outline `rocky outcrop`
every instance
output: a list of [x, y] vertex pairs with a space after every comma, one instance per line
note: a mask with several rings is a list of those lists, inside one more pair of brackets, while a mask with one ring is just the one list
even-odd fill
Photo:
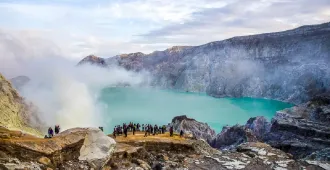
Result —
[[123, 56], [117, 56], [106, 59], [107, 65], [116, 64], [130, 70], [138, 71], [145, 70], [149, 71], [153, 76], [152, 85], [168, 89], [175, 89], [184, 91], [203, 92], [216, 97], [250, 97], [274, 99], [298, 104], [306, 102], [316, 95], [330, 91], [330, 68], [328, 67], [330, 63], [330, 50], [329, 46], [330, 42], [330, 22], [325, 24], [306, 26], [287, 31], [256, 35], [237, 37], [221, 41], [213, 42], [204, 45], [192, 47], [175, 47], [162, 51], [157, 51], [150, 54], [134, 53]]
[[26, 102], [18, 93], [12, 86], [10, 82], [8, 81], [0, 74], [0, 126], [2, 126], [10, 129], [21, 130], [35, 135], [42, 136], [40, 130], [43, 124], [39, 118], [37, 113], [38, 111], [36, 107], [31, 103]]
[[182, 116], [178, 116], [173, 118], [171, 123], [170, 126], [173, 126], [174, 131], [178, 133], [180, 133], [181, 130], [183, 130], [186, 135], [189, 134], [193, 135], [191, 136], [198, 139], [202, 139], [209, 143], [211, 143], [216, 135], [215, 131], [209, 127], [206, 123], [202, 123], [197, 121], [194, 119], [188, 118], [188, 117], [184, 115]]
[[[96, 128], [76, 128], [67, 130], [52, 138], [48, 139], [42, 139], [31, 136], [27, 136], [16, 132], [5, 130], [0, 131], [0, 151], [1, 157], [5, 159], [2, 165], [7, 167], [10, 159], [14, 158], [20, 160], [20, 162], [34, 162], [39, 165], [42, 165], [42, 169], [48, 167], [53, 168], [62, 166], [66, 164], [75, 164], [87, 165], [88, 168], [92, 168], [99, 169], [104, 166], [111, 157], [115, 147], [116, 142], [111, 138], [107, 136], [100, 130]], [[21, 164], [16, 163], [17, 166]]]
[[106, 62], [105, 59], [98, 57], [94, 55], [90, 55], [86, 57], [77, 64], [79, 65], [90, 64], [92, 65], [103, 66], [101, 67], [106, 66]]
[[313, 153], [306, 157], [306, 160], [310, 160], [325, 161], [329, 161], [330, 163], [330, 148], [327, 148], [323, 149], [319, 151], [317, 151]]
[[328, 159], [325, 155], [330, 147], [330, 100], [329, 93], [316, 97], [307, 103], [277, 112], [274, 118], [269, 122], [263, 117], [250, 118], [244, 126], [236, 125], [232, 127], [224, 127], [221, 133], [217, 135], [212, 144], [212, 146], [222, 149], [231, 149], [243, 142], [256, 141], [262, 141], [291, 154], [296, 158], [303, 158], [309, 155], [310, 158], [314, 158], [317, 160], [324, 160]]
[[144, 134], [138, 132], [137, 134], [128, 136], [127, 138], [120, 136], [116, 138], [117, 144], [113, 157], [107, 166], [113, 169], [186, 169], [198, 170], [213, 169], [221, 170], [236, 169], [253, 169], [257, 170], [274, 169], [280, 170], [284, 169], [288, 170], [303, 169], [326, 169], [326, 167], [330, 165], [328, 162], [318, 161], [312, 162], [309, 160], [294, 160], [291, 156], [280, 150], [273, 148], [269, 145], [258, 142], [250, 142], [244, 143], [236, 147], [231, 152], [215, 150], [203, 140], [194, 140], [186, 138], [180, 138], [179, 136], [169, 137], [169, 134], [154, 136], [143, 137]]
[[80, 155], [78, 159], [81, 161], [87, 161], [90, 165], [91, 167], [96, 168], [103, 167], [109, 160], [115, 148], [115, 143], [116, 143], [112, 138], [105, 136], [103, 132], [97, 129], [93, 129], [93, 132], [88, 132], [88, 133], [85, 138], [84, 142], [80, 150]]
[[18, 76], [16, 77], [15, 77], [11, 79], [10, 80], [10, 81], [15, 89], [19, 90], [28, 83], [30, 82], [30, 78], [26, 76]]
[[253, 134], [254, 135], [256, 136], [258, 140], [262, 141], [266, 134], [269, 133], [271, 125], [271, 124], [266, 118], [262, 116], [257, 116], [259, 117], [253, 117], [249, 119], [245, 125], [245, 128], [247, 128], [251, 130]]
[[292, 108], [277, 112], [276, 116], [273, 118], [271, 128], [269, 133], [265, 136], [264, 141], [293, 155], [298, 158], [302, 158], [311, 154], [316, 151], [318, 151], [330, 147], [330, 99], [329, 94], [324, 94], [326, 95], [319, 96], [306, 103]]
[[234, 149], [239, 145], [246, 142], [256, 142], [258, 141], [256, 137], [251, 130], [240, 125], [236, 125], [231, 127], [227, 126], [223, 127], [222, 131], [214, 138], [211, 144], [213, 147], [224, 150], [230, 150]]

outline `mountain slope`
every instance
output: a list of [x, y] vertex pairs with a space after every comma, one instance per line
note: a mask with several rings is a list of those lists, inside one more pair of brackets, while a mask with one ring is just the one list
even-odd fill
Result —
[[39, 126], [41, 126], [41, 122], [38, 117], [36, 113], [36, 107], [31, 104], [26, 103], [24, 100], [12, 86], [10, 82], [5, 79], [3, 75], [0, 74], [0, 126], [2, 126], [10, 129], [19, 130], [40, 136], [41, 134]]
[[152, 85], [164, 88], [188, 91], [205, 92], [211, 96], [220, 97], [240, 97], [244, 96], [248, 97], [267, 98], [290, 102], [297, 104], [305, 102], [309, 100], [314, 96], [330, 91], [330, 71], [329, 67], [330, 61], [330, 23], [326, 23], [318, 25], [305, 26], [292, 30], [274, 33], [237, 37], [221, 41], [213, 42], [204, 45], [192, 47], [175, 47], [162, 51], [157, 51], [150, 54], [118, 56], [113, 57], [106, 60], [107, 65], [117, 64], [129, 70], [139, 71], [146, 70], [152, 73], [153, 77]]

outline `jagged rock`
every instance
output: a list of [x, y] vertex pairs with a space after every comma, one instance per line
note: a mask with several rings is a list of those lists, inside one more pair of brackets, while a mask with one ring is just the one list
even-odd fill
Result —
[[265, 134], [266, 134], [270, 131], [271, 123], [267, 121], [267, 119], [266, 118], [262, 116], [257, 116], [259, 117], [254, 117], [249, 119], [245, 125], [245, 127], [252, 130], [253, 135], [254, 135], [259, 139], [257, 140], [262, 140]]
[[325, 161], [329, 161], [330, 163], [330, 148], [326, 148], [324, 149], [323, 149], [319, 151], [317, 151], [313, 153], [305, 158], [307, 160]]
[[306, 160], [306, 164], [307, 163], [311, 165], [316, 165], [318, 169], [321, 168], [327, 170], [329, 170], [330, 168], [330, 164], [326, 162], [322, 162], [316, 161]]
[[15, 78], [10, 79], [11, 84], [12, 82], [13, 87], [14, 87], [18, 90], [19, 90], [29, 82], [30, 82], [30, 78], [26, 76], [16, 76], [18, 77], [13, 77]]
[[36, 107], [30, 103], [26, 102], [18, 93], [12, 86], [10, 82], [8, 81], [0, 74], [0, 126], [15, 130], [20, 130], [32, 134], [39, 136], [42, 136], [41, 130], [40, 130], [43, 125], [42, 121], [40, 120], [38, 116]]
[[38, 164], [33, 162], [25, 162], [18, 164], [11, 163], [1, 164], [0, 162], [0, 168], [6, 170], [18, 170], [22, 169], [35, 170], [42, 170], [41, 165]]
[[272, 120], [272, 123], [270, 131], [264, 138], [264, 141], [270, 144], [275, 147], [283, 150], [290, 153], [297, 158], [302, 158], [307, 156], [317, 151], [330, 147], [330, 119], [328, 119], [330, 115], [330, 98], [327, 96], [330, 94], [325, 94], [324, 96], [320, 96], [316, 97], [311, 101], [301, 105], [292, 108], [277, 112], [275, 116]]
[[178, 116], [173, 118], [170, 126], [173, 126], [174, 131], [178, 133], [180, 133], [181, 130], [183, 130], [185, 134], [192, 134], [194, 138], [200, 139], [204, 139], [205, 140], [209, 143], [211, 143], [216, 134], [214, 130], [209, 127], [206, 123], [199, 122], [193, 119], [186, 117], [188, 116], [182, 115], [184, 116]]
[[[148, 164], [154, 169], [189, 169], [196, 170], [215, 169], [219, 170], [238, 169], [252, 169], [256, 170], [275, 169], [284, 169], [288, 170], [305, 169], [315, 169], [327, 166], [327, 162], [316, 161], [315, 164], [310, 164], [303, 160], [301, 161], [292, 159], [292, 156], [278, 149], [273, 148], [268, 144], [257, 142], [247, 142], [242, 144], [230, 151], [220, 151], [213, 148], [206, 142], [203, 140], [196, 140], [188, 138], [181, 138], [177, 136], [170, 137], [168, 133], [164, 135], [153, 136], [147, 137], [143, 137], [143, 133], [136, 133], [138, 134], [128, 136], [127, 138], [119, 136], [115, 139], [119, 147], [117, 147], [114, 155], [109, 163], [110, 166], [116, 163], [115, 169], [134, 169], [139, 168], [141, 164]], [[135, 152], [139, 154], [130, 154], [130, 156], [120, 156], [117, 154], [123, 154], [132, 150], [137, 147], [142, 148]], [[168, 158], [164, 159], [165, 154]]]
[[240, 144], [246, 142], [254, 142], [258, 141], [256, 137], [251, 130], [243, 126], [237, 125], [231, 127], [227, 126], [223, 127], [222, 131], [219, 133], [213, 141], [211, 145], [216, 148], [227, 150], [230, 150], [235, 148]]
[[73, 128], [65, 131], [52, 138], [48, 139], [42, 139], [31, 136], [13, 136], [17, 133], [9, 134], [13, 137], [9, 139], [0, 139], [0, 150], [5, 153], [8, 157], [17, 158], [22, 161], [37, 162], [40, 157], [46, 157], [50, 159], [52, 163], [55, 167], [66, 164], [70, 167], [70, 166], [75, 167], [79, 164], [84, 164], [84, 162], [88, 162], [89, 167], [94, 167], [92, 168], [98, 169], [105, 165], [110, 158], [112, 153], [114, 150], [115, 142], [109, 137], [104, 134], [97, 128]]

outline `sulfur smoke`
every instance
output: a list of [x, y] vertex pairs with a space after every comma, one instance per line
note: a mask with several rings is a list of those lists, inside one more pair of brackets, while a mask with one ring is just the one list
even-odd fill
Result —
[[0, 31], [0, 70], [8, 79], [21, 75], [28, 76], [31, 81], [25, 85], [19, 90], [21, 95], [38, 107], [40, 119], [44, 122], [46, 126], [53, 126], [58, 124], [64, 129], [76, 127], [94, 127], [103, 126], [108, 123], [103, 121], [102, 117], [106, 108], [97, 100], [102, 89], [111, 86], [115, 86], [119, 84], [124, 84], [132, 86], [138, 86], [145, 81], [147, 74], [139, 74], [127, 71], [121, 68], [114, 66], [110, 68], [102, 68], [90, 65], [76, 66], [78, 61], [74, 61], [65, 57], [62, 50], [54, 44], [46, 41], [37, 37], [26, 37], [26, 34], [16, 35]]

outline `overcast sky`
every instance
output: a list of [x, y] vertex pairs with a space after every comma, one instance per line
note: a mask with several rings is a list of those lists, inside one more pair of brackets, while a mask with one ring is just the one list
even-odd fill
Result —
[[330, 0], [0, 0], [0, 54], [2, 62], [4, 56], [8, 58], [33, 58], [49, 56], [64, 56], [71, 59], [78, 60], [87, 55], [92, 54], [104, 57], [109, 57], [120, 53], [141, 52], [147, 53], [157, 50], [163, 50], [175, 45], [198, 45], [213, 41], [220, 40], [236, 36], [286, 30], [308, 24], [316, 24], [330, 21]]

